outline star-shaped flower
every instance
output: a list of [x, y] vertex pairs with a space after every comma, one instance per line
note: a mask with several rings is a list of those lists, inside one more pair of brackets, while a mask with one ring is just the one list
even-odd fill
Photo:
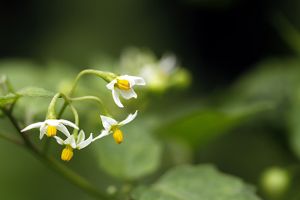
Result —
[[98, 136], [93, 140], [99, 139], [110, 134], [113, 134], [113, 138], [115, 139], [116, 143], [120, 144], [123, 140], [123, 134], [119, 127], [121, 127], [135, 119], [135, 118], [137, 115], [137, 111], [133, 114], [129, 114], [126, 119], [120, 122], [119, 122], [112, 118], [106, 116], [100, 115], [104, 129], [99, 136]]
[[48, 119], [43, 122], [40, 122], [34, 123], [28, 126], [21, 130], [21, 132], [24, 132], [34, 128], [39, 128], [40, 130], [40, 134], [39, 138], [42, 139], [45, 134], [49, 137], [55, 136], [57, 134], [57, 130], [61, 131], [62, 133], [68, 137], [71, 135], [65, 125], [69, 126], [75, 129], [79, 129], [75, 124], [67, 120], [61, 119]]
[[126, 99], [135, 98], [137, 98], [137, 95], [133, 89], [133, 86], [136, 85], [144, 85], [146, 84], [143, 78], [135, 76], [123, 75], [121, 76], [119, 76], [106, 85], [106, 87], [111, 90], [112, 90], [112, 95], [115, 102], [119, 107], [124, 107], [120, 100], [119, 95], [121, 94], [122, 97]]
[[73, 155], [73, 151], [74, 149], [78, 149], [79, 150], [84, 148], [90, 144], [94, 141], [93, 139], [92, 132], [89, 137], [89, 138], [85, 140], [85, 134], [83, 130], [81, 130], [76, 138], [74, 135], [71, 135], [64, 140], [57, 136], [54, 136], [58, 144], [63, 145], [65, 145], [65, 147], [62, 151], [61, 155], [61, 159], [64, 161], [68, 161], [72, 159]]

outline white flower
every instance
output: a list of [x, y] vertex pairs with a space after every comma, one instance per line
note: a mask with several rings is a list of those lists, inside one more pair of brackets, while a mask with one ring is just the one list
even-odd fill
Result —
[[88, 139], [85, 140], [85, 134], [83, 130], [81, 130], [75, 140], [74, 135], [69, 135], [69, 137], [66, 137], [68, 138], [64, 140], [57, 136], [54, 136], [58, 144], [63, 145], [70, 146], [74, 149], [79, 149], [79, 150], [84, 148], [90, 144], [93, 140], [93, 134], [91, 133]]
[[178, 70], [177, 66], [176, 68], [177, 63], [176, 58], [174, 55], [166, 55], [161, 58], [159, 62], [155, 63], [148, 63], [143, 66], [140, 70], [140, 71], [139, 75], [145, 79], [147, 83], [149, 88], [155, 91], [164, 91], [169, 85], [171, 76], [175, 74], [176, 70]]
[[57, 136], [54, 136], [58, 144], [67, 146], [63, 149], [63, 150], [61, 154], [61, 159], [65, 161], [68, 161], [72, 159], [73, 155], [73, 149], [77, 149], [79, 150], [84, 148], [93, 142], [93, 137], [92, 132], [89, 137], [89, 138], [85, 140], [85, 134], [83, 130], [81, 130], [76, 138], [72, 135], [68, 136], [67, 139], [64, 140]]
[[39, 138], [42, 139], [45, 134], [49, 137], [57, 135], [56, 134], [58, 129], [60, 131], [68, 137], [71, 135], [65, 125], [69, 126], [76, 129], [79, 129], [75, 124], [67, 120], [61, 119], [48, 119], [43, 122], [38, 122], [30, 125], [24, 128], [21, 132], [24, 132], [34, 128], [40, 128], [40, 134]]
[[100, 115], [104, 129], [99, 136], [98, 136], [93, 140], [99, 139], [103, 137], [113, 133], [113, 136], [116, 142], [119, 144], [123, 141], [123, 134], [121, 130], [119, 128], [127, 124], [133, 120], [134, 120], [137, 115], [137, 111], [133, 114], [129, 114], [126, 119], [120, 122], [119, 122], [112, 118], [106, 116]]
[[176, 59], [175, 55], [171, 54], [169, 54], [164, 56], [160, 59], [159, 64], [159, 65], [162, 71], [166, 74], [170, 75], [175, 71], [177, 63], [177, 59]]
[[119, 76], [106, 85], [107, 88], [111, 90], [112, 90], [112, 95], [115, 102], [119, 107], [124, 107], [120, 100], [119, 95], [121, 94], [122, 97], [126, 99], [135, 98], [137, 98], [137, 95], [133, 89], [133, 86], [136, 85], [144, 85], [146, 84], [143, 78], [135, 76], [123, 75], [121, 76]]

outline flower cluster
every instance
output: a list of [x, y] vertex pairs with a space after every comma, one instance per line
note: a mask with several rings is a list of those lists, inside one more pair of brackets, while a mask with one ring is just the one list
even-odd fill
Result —
[[[135, 119], [137, 115], [137, 111], [133, 114], [129, 114], [125, 120], [119, 122], [111, 117], [110, 116], [100, 115], [103, 127], [104, 128], [98, 136], [94, 137], [92, 132], [86, 140], [86, 136], [83, 130], [78, 127], [79, 122], [76, 120], [75, 123], [64, 119], [56, 119], [55, 108], [56, 100], [61, 96], [68, 100], [67, 95], [57, 94], [59, 95], [54, 96], [48, 108], [48, 113], [45, 121], [41, 122], [34, 123], [24, 128], [22, 131], [23, 132], [36, 128], [39, 128], [40, 132], [39, 138], [42, 139], [45, 135], [48, 137], [54, 138], [56, 142], [64, 147], [61, 153], [61, 159], [64, 161], [69, 161], [72, 159], [75, 149], [79, 150], [84, 148], [93, 142], [106, 136], [112, 134], [115, 141], [118, 144], [122, 143], [123, 139], [123, 133], [120, 129], [121, 127]], [[124, 99], [137, 98], [137, 95], [133, 89], [134, 85], [145, 85], [144, 79], [140, 77], [126, 75], [118, 76], [103, 72], [99, 71], [92, 71], [95, 75], [99, 76], [109, 83], [105, 86], [112, 91], [112, 95], [113, 99], [117, 106], [122, 108], [124, 107], [120, 99], [121, 95]], [[76, 109], [72, 106], [74, 113], [75, 118], [78, 119], [78, 115]], [[73, 128], [73, 134], [71, 134], [66, 126]], [[66, 137], [64, 138], [58, 135], [58, 131], [62, 133]], [[69, 101], [65, 101], [69, 103]]]

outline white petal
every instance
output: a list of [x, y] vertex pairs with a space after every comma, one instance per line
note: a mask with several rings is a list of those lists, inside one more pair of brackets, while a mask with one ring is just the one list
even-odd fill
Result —
[[112, 118], [106, 116], [100, 115], [101, 120], [104, 128], [108, 131], [110, 130], [111, 126], [118, 124], [118, 122]]
[[115, 79], [113, 80], [105, 86], [110, 90], [113, 90], [114, 88], [115, 83], [116, 85], [117, 80]]
[[133, 89], [131, 87], [131, 89], [124, 91], [126, 90], [119, 90], [120, 93], [122, 97], [126, 98], [124, 99], [137, 98], [137, 95]]
[[55, 126], [55, 127], [59, 125], [60, 123], [60, 121], [56, 119], [49, 119], [45, 121], [45, 123], [51, 126]]
[[112, 94], [114, 101], [119, 107], [123, 108], [124, 107], [120, 100], [118, 92], [117, 93], [116, 89], [115, 87], [112, 91]]
[[76, 143], [78, 144], [85, 140], [85, 134], [83, 130], [81, 130], [78, 135], [77, 138], [77, 142]]
[[63, 139], [59, 138], [61, 137], [55, 136], [54, 137], [56, 140], [58, 144], [63, 145], [64, 143]]
[[39, 135], [40, 141], [46, 133], [47, 131], [48, 125], [44, 124], [40, 127], [40, 137]]
[[136, 85], [146, 85], [146, 84], [145, 80], [141, 77], [135, 77], [137, 76], [133, 77], [134, 80]]
[[137, 111], [133, 114], [129, 114], [126, 119], [120, 122], [119, 125], [122, 126], [129, 123], [130, 122], [136, 118], [137, 114], [138, 111]]
[[36, 122], [38, 123], [34, 123], [30, 125], [29, 125], [20, 131], [23, 132], [24, 132], [34, 128], [37, 128], [43, 125], [45, 123], [43, 122]]
[[59, 124], [56, 126], [57, 130], [61, 131], [62, 133], [68, 137], [70, 136], [70, 134], [67, 128], [62, 124]]
[[123, 75], [121, 76], [120, 76], [116, 79], [123, 80], [127, 80], [129, 82], [130, 86], [130, 88], [134, 86], [135, 84], [135, 82], [133, 78], [132, 77], [132, 76], [127, 75]]
[[88, 139], [84, 141], [83, 141], [77, 145], [78, 150], [79, 149], [82, 149], [89, 145], [93, 140], [93, 138], [92, 133], [91, 133]]
[[133, 87], [135, 85], [144, 85], [146, 84], [143, 78], [142, 77], [134, 76], [127, 75], [123, 75], [118, 77], [120, 79], [126, 80], [130, 82], [130, 87]]
[[60, 119], [59, 122], [63, 124], [71, 127], [78, 130], [79, 129], [77, 125], [70, 121], [62, 119]]
[[71, 135], [71, 136], [67, 138], [64, 142], [64, 144], [69, 145], [74, 149], [76, 148], [76, 144], [75, 139], [73, 135]]
[[100, 135], [99, 135], [92, 140], [94, 141], [101, 138], [106, 136], [110, 134], [110, 132], [106, 130], [102, 130]]

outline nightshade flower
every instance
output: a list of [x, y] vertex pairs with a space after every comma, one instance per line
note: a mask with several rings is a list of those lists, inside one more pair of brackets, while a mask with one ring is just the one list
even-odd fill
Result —
[[65, 147], [62, 151], [61, 155], [61, 159], [64, 161], [69, 161], [72, 159], [73, 155], [73, 151], [74, 149], [78, 149], [79, 150], [84, 148], [94, 141], [93, 139], [92, 132], [89, 137], [89, 138], [85, 140], [85, 134], [83, 130], [81, 130], [77, 136], [71, 135], [64, 140], [57, 136], [54, 136], [58, 144], [63, 145], [65, 145]]
[[21, 130], [21, 132], [24, 132], [34, 128], [40, 128], [40, 134], [39, 138], [42, 139], [45, 134], [49, 137], [56, 136], [57, 132], [58, 129], [60, 131], [69, 138], [70, 134], [68, 130], [65, 125], [69, 126], [75, 129], [79, 129], [75, 124], [67, 120], [61, 119], [48, 119], [43, 122], [38, 122], [30, 125]]
[[116, 142], [116, 143], [120, 144], [123, 140], [123, 134], [119, 127], [121, 127], [135, 119], [135, 118], [137, 115], [137, 111], [133, 114], [129, 114], [126, 119], [120, 122], [119, 122], [112, 118], [106, 116], [100, 115], [104, 129], [99, 136], [98, 136], [93, 140], [99, 139], [110, 134], [113, 134], [113, 137]]
[[109, 83], [105, 86], [110, 90], [112, 90], [112, 95], [115, 102], [119, 107], [124, 107], [120, 100], [119, 95], [121, 94], [122, 97], [126, 99], [135, 98], [137, 98], [137, 95], [133, 89], [133, 86], [136, 85], [144, 85], [146, 84], [143, 78], [135, 76], [123, 75], [121, 76], [119, 76], [114, 79]]

